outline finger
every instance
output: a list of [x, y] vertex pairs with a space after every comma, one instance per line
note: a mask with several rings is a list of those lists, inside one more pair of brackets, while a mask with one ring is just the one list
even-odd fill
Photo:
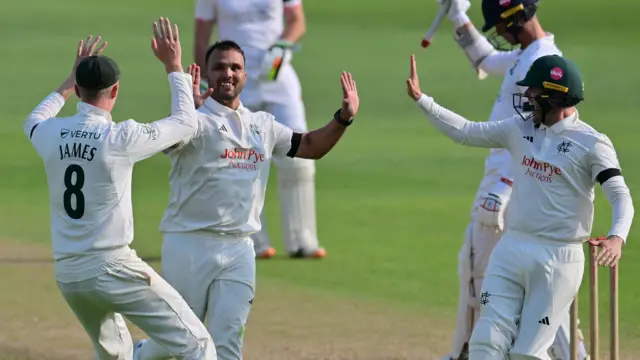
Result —
[[155, 38], [152, 38], [152, 44], [151, 46], [153, 51], [156, 56], [158, 55], [158, 47], [157, 42]]
[[416, 64], [415, 59], [415, 55], [411, 55], [410, 64], [410, 75], [412, 79], [415, 79], [417, 75]]
[[195, 64], [193, 65], [194, 69], [194, 76], [195, 80], [199, 85], [200, 83], [200, 67]]
[[164, 18], [163, 24], [164, 24], [163, 28], [165, 32], [164, 35], [166, 39], [170, 41], [173, 40], [173, 36], [171, 26], [170, 21], [168, 18]]
[[590, 244], [594, 246], [599, 246], [601, 242], [601, 241], [593, 239], [590, 239], [588, 240], [589, 244]]
[[346, 76], [344, 72], [341, 75], [341, 84], [343, 91], [343, 96], [345, 96], [347, 95], [347, 91]]
[[214, 90], [213, 88], [208, 88], [204, 95], [203, 95], [205, 99], [211, 96]]
[[347, 72], [348, 83], [347, 81], [347, 83], [350, 91], [354, 91], [354, 81], [351, 73]]
[[154, 22], [153, 24], [153, 28], [154, 38], [156, 41], [162, 39], [162, 36], [159, 24], [157, 23], [159, 22]]
[[85, 38], [84, 44], [82, 50], [82, 55], [84, 56], [86, 55], [86, 51], [87, 49], [90, 45], [93, 38], [93, 37], [90, 33], [87, 38], [86, 40]]
[[89, 47], [88, 51], [89, 50], [87, 55], [89, 56], [92, 55], [96, 47], [101, 40], [101, 36], [100, 35], [96, 37]]
[[82, 53], [83, 43], [84, 45], [84, 40], [80, 40], [78, 44], [77, 55], [77, 57], [80, 57]]
[[106, 41], [101, 44], [101, 46], [96, 50], [95, 54], [97, 55], [100, 55], [104, 50], [107, 47], [108, 43], [107, 41]]
[[179, 42], [179, 35], [178, 26], [179, 25], [175, 24], [173, 26], [173, 31], [174, 41]]

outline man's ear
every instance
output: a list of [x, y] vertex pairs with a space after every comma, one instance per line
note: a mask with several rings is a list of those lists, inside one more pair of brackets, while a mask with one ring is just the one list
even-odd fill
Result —
[[78, 98], [81, 99], [80, 90], [77, 84], [75, 84], [74, 87], [75, 93]]
[[110, 97], [111, 99], [115, 99], [117, 96], [119, 88], [119, 83], [116, 83], [112, 88], [110, 92]]

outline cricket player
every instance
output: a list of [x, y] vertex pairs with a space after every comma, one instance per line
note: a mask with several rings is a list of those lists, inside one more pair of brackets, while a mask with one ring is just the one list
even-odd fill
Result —
[[411, 73], [407, 82], [408, 92], [433, 125], [457, 143], [485, 148], [504, 148], [510, 151], [513, 180], [512, 201], [508, 209], [506, 230], [490, 256], [480, 297], [481, 313], [470, 340], [469, 358], [475, 360], [528, 359], [549, 359], [548, 350], [580, 286], [584, 269], [584, 255], [582, 243], [588, 239], [592, 228], [595, 183], [600, 183], [613, 209], [613, 223], [606, 241], [602, 242], [598, 258], [599, 265], [615, 266], [621, 254], [621, 248], [628, 235], [634, 211], [630, 194], [622, 175], [616, 153], [610, 139], [582, 121], [575, 106], [583, 100], [584, 85], [581, 73], [573, 63], [558, 55], [545, 55], [535, 60], [523, 79], [517, 82], [526, 92], [513, 94], [513, 103], [519, 114], [502, 120], [486, 122], [471, 122], [441, 106], [420, 91], [414, 57], [411, 58]]
[[[247, 81], [241, 97], [244, 106], [253, 111], [263, 110], [274, 115], [280, 123], [300, 133], [307, 131], [307, 124], [299, 79], [291, 63], [292, 56], [306, 30], [306, 22], [301, 0], [255, 0], [249, 1], [227, 0], [196, 0], [195, 19], [195, 60], [201, 69], [205, 69], [205, 52], [209, 48], [212, 29], [217, 27], [217, 40], [231, 40], [239, 44], [245, 53]], [[319, 245], [316, 223], [315, 194], [315, 165], [312, 160], [277, 156], [273, 159], [277, 167], [277, 183], [282, 225], [282, 233], [285, 249], [290, 256], [296, 258], [324, 258], [327, 251]], [[275, 251], [270, 242], [263, 213], [261, 230], [252, 236], [258, 258], [266, 259], [275, 255]], [[204, 74], [203, 84], [211, 80]]]
[[[466, 13], [470, 6], [469, 0], [444, 0], [439, 3], [447, 9], [447, 15], [455, 27], [454, 38], [469, 60], [481, 80], [491, 75], [504, 77], [488, 121], [496, 121], [517, 115], [512, 104], [512, 93], [523, 93], [526, 89], [515, 84], [522, 79], [533, 62], [539, 57], [552, 54], [563, 55], [555, 43], [553, 34], [545, 32], [537, 18], [539, 0], [482, 0], [482, 12], [485, 22], [482, 32], [494, 31], [487, 37], [483, 36], [472, 23]], [[480, 292], [490, 254], [503, 233], [505, 222], [505, 210], [510, 199], [514, 179], [511, 167], [511, 157], [507, 149], [491, 149], [485, 161], [484, 173], [475, 196], [471, 212], [471, 220], [467, 227], [463, 244], [459, 254], [459, 293], [457, 321], [451, 352], [441, 360], [467, 360], [469, 338], [479, 315]], [[569, 344], [570, 318], [567, 312], [553, 345], [549, 350], [554, 360], [569, 360], [570, 349]], [[588, 358], [581, 333], [579, 333], [579, 360]], [[520, 47], [512, 50], [515, 45]]]
[[[205, 327], [179, 294], [129, 247], [134, 236], [131, 197], [131, 177], [133, 165], [193, 133], [197, 130], [190, 75], [183, 73], [177, 25], [172, 29], [169, 20], [160, 18], [160, 23], [154, 23], [153, 53], [165, 66], [171, 90], [171, 114], [166, 118], [145, 125], [131, 120], [115, 124], [110, 113], [115, 105], [119, 90], [119, 71], [115, 61], [100, 54], [108, 43], [100, 45], [101, 38], [90, 36], [79, 44], [76, 60], [71, 74], [65, 82], [34, 109], [24, 123], [24, 131], [44, 163], [49, 189], [54, 270], [58, 286], [64, 298], [81, 323], [94, 345], [96, 360], [132, 360], [132, 341], [123, 316], [143, 330], [177, 359], [202, 360], [216, 360], [215, 346]], [[77, 106], [78, 112], [71, 117], [55, 118], [73, 92], [81, 99]]]
[[[162, 254], [162, 274], [169, 283], [176, 288], [201, 320], [206, 320], [220, 360], [242, 360], [243, 335], [255, 291], [255, 251], [250, 236], [261, 229], [260, 213], [263, 207], [271, 160], [277, 156], [318, 160], [333, 148], [350, 125], [358, 110], [359, 100], [355, 83], [349, 73], [342, 73], [342, 105], [326, 126], [306, 133], [297, 132], [279, 123], [273, 115], [263, 111], [253, 112], [241, 104], [240, 97], [248, 75], [245, 71], [245, 60], [243, 51], [237, 43], [228, 40], [214, 43], [206, 53], [205, 70], [212, 90], [202, 96], [199, 92], [199, 69], [191, 67], [196, 103], [198, 107], [198, 131], [166, 151], [172, 166], [170, 174], [170, 199], [159, 228], [164, 234]], [[169, 359], [165, 350], [153, 341], [141, 341], [135, 345], [147, 359]]]

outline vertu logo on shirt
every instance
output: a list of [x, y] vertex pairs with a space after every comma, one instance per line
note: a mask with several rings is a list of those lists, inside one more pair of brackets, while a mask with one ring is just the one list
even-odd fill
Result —
[[561, 169], [557, 167], [546, 162], [537, 160], [533, 157], [528, 157], [524, 154], [521, 165], [527, 168], [525, 174], [537, 179], [542, 182], [553, 182], [553, 175], [562, 175]]

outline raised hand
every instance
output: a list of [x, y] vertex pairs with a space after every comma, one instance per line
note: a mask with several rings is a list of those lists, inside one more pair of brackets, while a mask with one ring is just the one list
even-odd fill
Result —
[[419, 84], [419, 81], [416, 68], [415, 56], [411, 54], [410, 63], [410, 73], [409, 77], [407, 81], [407, 87], [408, 95], [416, 102], [422, 95]]
[[192, 86], [193, 88], [194, 101], [196, 109], [200, 107], [212, 93], [215, 90], [212, 88], [208, 88], [203, 95], [201, 92], [201, 88], [200, 67], [195, 63], [190, 65], [187, 69], [187, 71], [191, 76], [193, 80]]
[[359, 106], [359, 98], [357, 90], [356, 83], [353, 79], [351, 74], [347, 72], [343, 72], [341, 76], [341, 83], [343, 91], [342, 107], [340, 113], [340, 117], [344, 120], [351, 120], [357, 113]]
[[90, 56], [99, 55], [103, 52], [106, 47], [108, 43], [105, 41], [98, 47], [102, 40], [101, 36], [98, 36], [94, 39], [92, 35], [88, 35], [87, 40], [80, 40], [78, 46], [75, 60], [72, 71], [72, 76], [75, 77], [75, 72], [77, 67], [83, 59]]
[[178, 26], [175, 24], [172, 26], [168, 18], [160, 17], [158, 22], [153, 22], [153, 29], [154, 37], [152, 40], [152, 49], [154, 54], [165, 66], [167, 73], [176, 72], [184, 72], [181, 63], [181, 57], [182, 53], [179, 38]]

